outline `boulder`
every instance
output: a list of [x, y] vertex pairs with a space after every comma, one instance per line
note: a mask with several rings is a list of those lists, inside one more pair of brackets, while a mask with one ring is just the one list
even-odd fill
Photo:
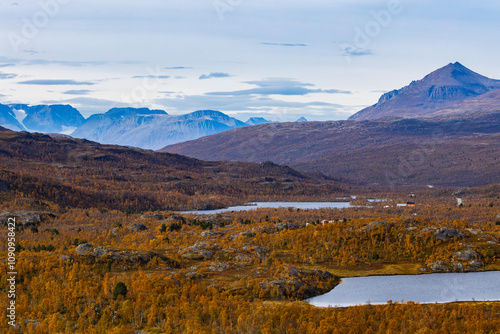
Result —
[[211, 262], [207, 268], [208, 270], [212, 271], [216, 271], [221, 272], [227, 269], [228, 267], [229, 266], [225, 263], [221, 262], [216, 261], [218, 262]]
[[485, 264], [476, 260], [473, 260], [468, 262], [468, 266], [475, 269], [478, 268], [480, 268], [485, 266]]
[[95, 248], [94, 247], [93, 253], [94, 251], [94, 255], [98, 257], [102, 257], [105, 255], [112, 254], [113, 250], [113, 249], [100, 246]]
[[220, 235], [221, 235], [225, 234], [220, 232], [215, 232], [208, 230], [210, 231], [205, 231], [200, 233], [201, 237], [206, 238], [211, 238], [216, 237]]
[[181, 255], [184, 257], [184, 258], [196, 260], [211, 259], [214, 255], [214, 253], [206, 250], [198, 250], [200, 251], [191, 252], [187, 252]]
[[366, 225], [363, 229], [370, 231], [378, 228], [383, 226], [386, 227], [387, 227], [387, 225], [388, 221], [372, 221], [374, 222], [370, 222], [367, 226]]
[[464, 267], [462, 263], [458, 262], [452, 262], [453, 270], [456, 271], [461, 271], [459, 272], [463, 271]]
[[434, 235], [437, 240], [448, 241], [453, 238], [462, 239], [467, 237], [466, 235], [456, 230], [449, 228], [442, 228], [440, 229], [434, 233]]
[[433, 271], [440, 272], [449, 271], [450, 269], [449, 267], [445, 265], [443, 261], [439, 260], [429, 265], [429, 268]]
[[298, 229], [302, 226], [300, 224], [292, 223], [277, 223], [276, 225], [277, 231], [281, 231], [285, 229], [296, 230], [294, 229]]
[[72, 260], [71, 257], [70, 257], [66, 255], [62, 255], [60, 258], [61, 261], [67, 263], [65, 262], [70, 262]]
[[255, 237], [257, 235], [254, 233], [249, 231], [247, 232], [242, 232], [238, 235], [241, 236], [251, 238]]
[[92, 244], [86, 243], [87, 244], [82, 244], [78, 246], [75, 250], [78, 255], [84, 255], [93, 254], [94, 247]]
[[472, 260], [481, 259], [482, 257], [481, 255], [471, 249], [468, 249], [468, 250], [457, 252], [454, 256], [457, 260], [462, 261], [468, 261]]
[[160, 214], [151, 214], [147, 215], [142, 215], [140, 218], [141, 220], [146, 219], [154, 219], [159, 220], [163, 219], [163, 216]]
[[197, 260], [210, 259], [214, 256], [214, 251], [220, 248], [217, 244], [205, 243], [196, 243], [195, 245], [191, 246], [179, 251], [184, 258]]
[[143, 231], [147, 230], [147, 227], [144, 225], [140, 223], [135, 223], [128, 227], [129, 230], [136, 232]]

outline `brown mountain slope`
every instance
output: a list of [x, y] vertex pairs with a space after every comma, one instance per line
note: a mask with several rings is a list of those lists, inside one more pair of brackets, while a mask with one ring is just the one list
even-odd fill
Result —
[[340, 190], [337, 184], [322, 177], [306, 176], [288, 167], [276, 165], [272, 163], [244, 163], [206, 162], [178, 155], [100, 144], [91, 141], [63, 138], [52, 138], [46, 135], [11, 131], [0, 128], [0, 199], [11, 196], [26, 197], [72, 207], [94, 207], [136, 211], [153, 210], [167, 210], [216, 208], [232, 204], [241, 204], [248, 200], [263, 200], [317, 198], [317, 194], [333, 194]]
[[319, 172], [348, 181], [386, 186], [403, 185], [455, 185], [459, 186], [480, 185], [500, 182], [500, 112], [457, 119], [452, 118], [416, 119], [386, 119], [375, 121], [348, 121], [270, 124], [238, 129], [167, 147], [163, 151], [181, 154], [207, 160], [251, 161], [256, 162], [271, 160], [276, 163], [285, 164], [302, 171]]
[[[477, 98], [492, 91], [500, 88], [500, 80], [491, 79], [474, 72], [457, 62], [448, 65], [431, 73], [422, 79], [414, 82], [404, 88], [386, 93], [379, 99], [378, 103], [362, 110], [349, 118], [353, 120], [367, 120], [385, 117], [430, 117], [447, 114], [455, 114], [474, 111], [475, 109], [464, 108], [466, 105], [453, 109], [453, 105]], [[500, 106], [499, 92], [489, 98], [489, 106]]]

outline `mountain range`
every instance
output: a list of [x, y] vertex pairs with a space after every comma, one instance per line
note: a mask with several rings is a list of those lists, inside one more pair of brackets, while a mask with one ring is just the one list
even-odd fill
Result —
[[[168, 115], [164, 110], [152, 110], [145, 108], [114, 108], [102, 114], [94, 114], [85, 120], [78, 110], [69, 105], [44, 105], [30, 106], [23, 104], [0, 105], [0, 125], [12, 130], [63, 134], [107, 144], [113, 144], [157, 150], [167, 146], [231, 130], [252, 126], [276, 124], [262, 117], [252, 117], [245, 123], [218, 111], [210, 110], [200, 110], [184, 115]], [[448, 115], [462, 117], [467, 114], [475, 114], [500, 111], [500, 80], [491, 79], [474, 72], [457, 62], [439, 69], [405, 87], [383, 94], [375, 105], [364, 109], [349, 118], [356, 121], [376, 120], [382, 118], [416, 118], [444, 116]], [[197, 145], [198, 142], [177, 146], [183, 150], [190, 145]], [[196, 148], [187, 149], [186, 154], [196, 154]], [[216, 160], [219, 155], [208, 155], [207, 159]], [[302, 116], [295, 123], [308, 122]], [[240, 132], [236, 131], [231, 134], [238, 137]], [[244, 159], [252, 161], [253, 156]], [[233, 159], [232, 155], [223, 158]], [[221, 142], [213, 144], [225, 145]]]
[[218, 111], [210, 110], [201, 110], [183, 115], [168, 115], [164, 110], [151, 110], [147, 108], [114, 108], [103, 114], [95, 114], [86, 119], [82, 116], [78, 110], [69, 105], [44, 105], [30, 106], [23, 104], [4, 105], [0, 104], [0, 124], [9, 130], [64, 134], [79, 138], [83, 138], [107, 144], [113, 144], [150, 149], [159, 149], [165, 146], [237, 128], [259, 124], [273, 123], [261, 117], [252, 117], [246, 123]]

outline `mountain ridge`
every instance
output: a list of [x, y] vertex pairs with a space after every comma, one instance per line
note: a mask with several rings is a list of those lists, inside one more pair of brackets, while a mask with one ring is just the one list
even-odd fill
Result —
[[500, 112], [465, 114], [458, 118], [454, 114], [431, 118], [403, 118], [392, 117], [373, 120], [354, 121], [350, 120], [341, 121], [265, 124], [252, 127], [242, 128], [166, 147], [160, 151], [180, 154], [204, 160], [219, 161], [243, 161], [260, 162], [269, 160], [275, 163], [287, 165], [302, 172], [317, 172], [349, 182], [387, 186], [394, 180], [400, 185], [423, 186], [429, 184], [445, 186], [469, 186], [499, 183], [498, 164], [495, 158], [500, 158]]
[[[430, 117], [444, 114], [443, 110], [448, 109], [447, 113], [457, 113], [457, 111], [449, 110], [451, 105], [473, 99], [492, 91], [500, 89], [500, 80], [491, 79], [472, 71], [458, 62], [449, 64], [426, 75], [423, 79], [414, 81], [401, 89], [393, 90], [382, 95], [376, 104], [366, 108], [348, 118], [351, 120], [363, 120], [394, 116], [405, 117]], [[500, 106], [500, 100], [495, 103]]]

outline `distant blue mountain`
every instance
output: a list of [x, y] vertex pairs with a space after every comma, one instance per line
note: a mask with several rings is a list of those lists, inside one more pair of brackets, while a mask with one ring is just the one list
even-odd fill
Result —
[[272, 123], [274, 122], [261, 117], [250, 117], [245, 123], [248, 125], [256, 125]]
[[152, 149], [158, 149], [171, 144], [190, 140], [240, 127], [246, 126], [246, 124], [219, 111], [207, 110], [201, 110], [183, 115], [169, 115], [165, 112], [160, 110], [151, 110], [144, 108], [139, 109], [129, 108], [115, 108], [103, 114], [95, 114], [88, 118], [72, 135], [73, 137], [82, 138], [108, 144], [114, 144]]
[[0, 124], [1, 126], [10, 130], [17, 131], [24, 131], [25, 129], [23, 125], [18, 121], [15, 114], [11, 108], [7, 105], [0, 104]]
[[83, 124], [85, 120], [78, 110], [69, 105], [41, 105], [31, 106], [23, 104], [13, 104], [8, 106], [16, 116], [18, 121], [22, 118], [22, 123], [27, 130], [35, 132], [52, 133], [69, 133], [75, 130], [79, 126]]
[[301, 117], [294, 122], [308, 122], [308, 121], [305, 117]]

